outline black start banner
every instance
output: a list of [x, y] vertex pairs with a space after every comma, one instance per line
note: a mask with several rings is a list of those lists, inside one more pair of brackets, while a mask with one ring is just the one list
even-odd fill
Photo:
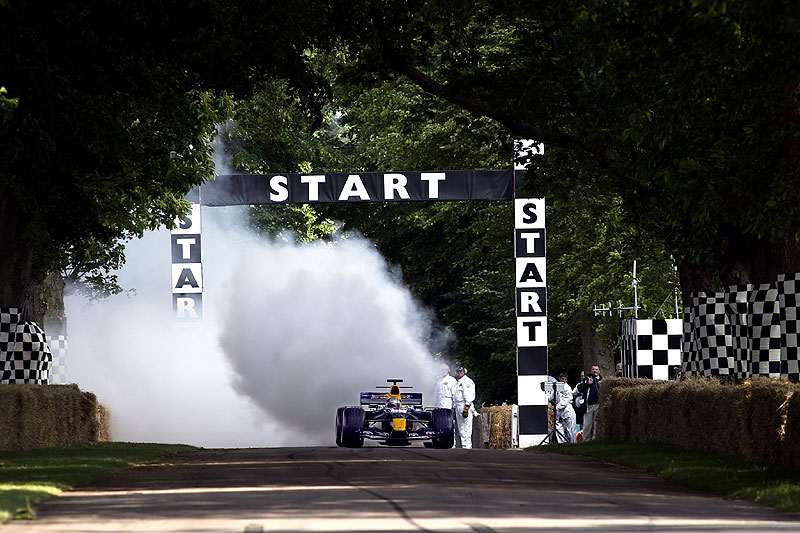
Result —
[[272, 174], [243, 174], [221, 175], [200, 186], [200, 204], [209, 206], [250, 205], [278, 203], [315, 203], [396, 201], [512, 200], [514, 192], [514, 172], [510, 170], [467, 170], [345, 173], [303, 174], [292, 173]]

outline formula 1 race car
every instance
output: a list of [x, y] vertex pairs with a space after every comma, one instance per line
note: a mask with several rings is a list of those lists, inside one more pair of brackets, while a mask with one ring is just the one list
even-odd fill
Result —
[[410, 392], [401, 392], [400, 379], [388, 379], [390, 387], [375, 387], [389, 389], [389, 393], [375, 392], [361, 392], [360, 397], [360, 407], [339, 407], [336, 416], [336, 446], [356, 448], [362, 447], [365, 439], [370, 439], [389, 446], [405, 446], [416, 440], [425, 441], [425, 445], [435, 448], [452, 448], [454, 444], [454, 423], [452, 410], [443, 408], [424, 408], [422, 402], [422, 393]]

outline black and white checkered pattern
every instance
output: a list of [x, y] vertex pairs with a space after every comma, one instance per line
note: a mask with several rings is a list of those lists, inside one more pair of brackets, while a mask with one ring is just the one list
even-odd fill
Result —
[[732, 286], [722, 294], [725, 301], [725, 312], [724, 321], [726, 330], [730, 338], [729, 355], [732, 359], [734, 367], [732, 371], [724, 375], [730, 375], [738, 379], [748, 376], [750, 371], [748, 362], [750, 358], [751, 340], [751, 329], [748, 316], [750, 307], [749, 300], [749, 286]]
[[624, 319], [621, 324], [621, 361], [623, 365], [623, 376], [635, 376], [636, 354], [636, 323], [634, 319]]
[[739, 379], [760, 375], [776, 378], [783, 377], [796, 381], [800, 380], [800, 358], [797, 341], [800, 274], [780, 275], [775, 283], [754, 286], [750, 285], [732, 286], [719, 293], [693, 295], [684, 312], [684, 371], [690, 374], [706, 376], [727, 375]]
[[67, 350], [68, 344], [66, 335], [49, 336], [49, 334], [46, 339], [52, 355], [52, 365], [49, 374], [49, 384], [64, 384], [68, 383], [67, 379], [66, 360]]
[[682, 348], [683, 332], [682, 321], [678, 319], [628, 319], [623, 322], [622, 330], [623, 336], [623, 364], [625, 375], [634, 377], [667, 380], [672, 378], [672, 368], [682, 365]]
[[685, 355], [684, 372], [694, 375], [710, 376], [715, 375], [733, 375], [736, 371], [736, 366], [732, 351], [732, 341], [730, 328], [725, 321], [725, 294], [721, 293], [709, 295], [705, 293], [700, 293], [690, 299], [690, 305], [684, 309], [684, 328], [683, 351]]
[[17, 309], [11, 308], [0, 308], [0, 349], [4, 350], [8, 348], [8, 344], [11, 340], [12, 333], [16, 331], [16, 326], [19, 321], [20, 314]]
[[800, 381], [800, 354], [798, 350], [798, 310], [800, 306], [800, 273], [778, 276], [778, 286], [780, 313], [781, 343], [781, 374], [794, 381]]
[[52, 361], [52, 356], [43, 330], [34, 322], [20, 322], [20, 314], [17, 308], [1, 308], [0, 313], [0, 384], [19, 383], [28, 383], [47, 384], [49, 379], [49, 372]]
[[777, 378], [781, 376], [781, 343], [780, 314], [777, 283], [766, 285], [761, 285], [750, 291], [748, 311], [750, 321], [750, 374], [766, 376]]

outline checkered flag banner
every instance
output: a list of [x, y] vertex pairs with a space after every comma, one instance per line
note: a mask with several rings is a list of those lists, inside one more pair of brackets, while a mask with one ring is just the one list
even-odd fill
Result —
[[798, 292], [800, 288], [800, 274], [779, 275], [774, 283], [758, 285], [741, 285], [728, 287], [722, 292], [693, 294], [684, 310], [683, 367], [687, 374], [705, 376], [729, 376], [735, 379], [742, 379], [753, 376], [783, 377], [795, 381], [800, 381], [800, 370], [797, 333], [798, 327]]
[[626, 375], [633, 377], [667, 380], [673, 377], [672, 368], [682, 365], [682, 344], [683, 334], [682, 321], [678, 319], [630, 319], [623, 321], [622, 328], [623, 367], [629, 370]]
[[66, 358], [67, 350], [67, 335], [61, 335], [51, 336], [47, 335], [47, 343], [50, 349], [52, 356], [52, 363], [49, 374], [49, 384], [67, 384]]
[[49, 373], [52, 363], [52, 355], [43, 330], [34, 322], [21, 322], [21, 318], [18, 308], [0, 308], [0, 384], [21, 383], [49, 384]]

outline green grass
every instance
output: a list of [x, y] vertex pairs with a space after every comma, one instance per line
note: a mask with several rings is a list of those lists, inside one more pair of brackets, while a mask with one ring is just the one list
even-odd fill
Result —
[[192, 446], [160, 444], [104, 442], [100, 443], [83, 443], [65, 447], [48, 448], [25, 451], [0, 451], [0, 523], [11, 518], [35, 518], [35, 512], [31, 506], [41, 500], [65, 490], [87, 484], [122, 469], [182, 451], [197, 449]]
[[610, 441], [591, 441], [587, 443], [552, 445], [529, 449], [533, 451], [553, 452], [590, 457], [608, 463], [628, 467], [655, 474], [670, 481], [692, 488], [734, 498], [750, 500], [791, 513], [800, 513], [800, 470], [749, 462], [739, 458], [687, 449], [672, 445], [657, 443], [634, 443]]

